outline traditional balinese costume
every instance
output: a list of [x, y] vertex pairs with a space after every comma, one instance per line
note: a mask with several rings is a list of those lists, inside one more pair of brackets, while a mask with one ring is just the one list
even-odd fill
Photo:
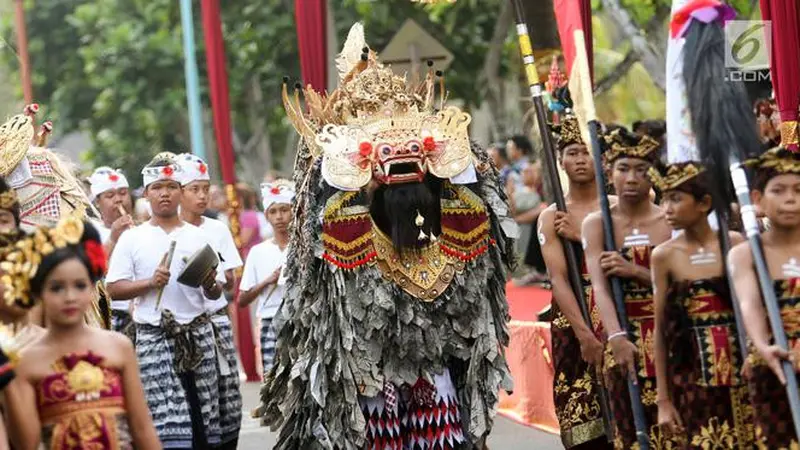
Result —
[[[621, 325], [628, 330], [631, 342], [636, 345], [638, 358], [636, 362], [638, 372], [635, 376], [641, 390], [641, 401], [644, 407], [646, 421], [650, 429], [650, 443], [655, 448], [668, 448], [661, 445], [678, 445], [658, 427], [657, 415], [654, 354], [654, 307], [652, 286], [643, 284], [633, 279], [622, 279], [623, 291], [628, 323]], [[617, 364], [608, 345], [603, 369], [614, 426], [614, 445], [616, 450], [638, 448], [633, 416], [627, 384], [628, 378]], [[618, 129], [603, 138], [604, 162], [607, 167], [611, 167], [618, 158], [635, 158], [653, 162], [661, 146], [659, 142], [646, 135], [640, 137], [635, 145], [627, 144]], [[650, 258], [653, 247], [646, 235], [640, 235], [634, 230], [635, 235], [627, 236], [619, 253], [628, 261], [643, 268], [650, 269]]]
[[[205, 308], [210, 317], [213, 328], [218, 358], [219, 400], [221, 443], [224, 447], [236, 448], [242, 419], [242, 401], [236, 349], [233, 337], [233, 329], [228, 310], [228, 301], [224, 295], [216, 300], [205, 299]], [[211, 218], [203, 217], [199, 228], [205, 232], [213, 248], [220, 257], [219, 271], [237, 270], [242, 266], [242, 261], [230, 230], [224, 223]], [[207, 164], [200, 158], [195, 155], [187, 153], [178, 156], [178, 164], [182, 167], [181, 183], [184, 187], [195, 181], [211, 181]]]
[[[670, 396], [683, 424], [688, 447], [699, 449], [719, 447], [748, 449], [753, 448], [754, 435], [752, 411], [746, 385], [741, 376], [742, 364], [741, 351], [732, 301], [727, 280], [721, 275], [713, 278], [690, 280], [670, 280], [665, 315], [664, 341], [667, 345], [667, 371]], [[661, 192], [688, 189], [689, 183], [706, 170], [697, 162], [685, 162], [666, 166], [660, 169], [651, 168], [649, 174], [655, 188]]]
[[[71, 172], [71, 167], [52, 151], [43, 147], [54, 126], [49, 121], [42, 124], [41, 129], [37, 132], [34, 118], [39, 109], [39, 105], [33, 104], [26, 107], [23, 114], [16, 115], [0, 126], [0, 174], [15, 191], [20, 203], [20, 228], [29, 233], [39, 226], [54, 227], [62, 217], [73, 215], [81, 218], [86, 217], [86, 212], [91, 212], [93, 216], [98, 217], [81, 184]], [[93, 325], [103, 327], [105, 315], [100, 307], [99, 302], [95, 302], [92, 309], [87, 313], [87, 322]]]
[[[121, 301], [110, 299], [106, 293], [104, 281], [98, 282], [98, 290], [100, 297], [101, 311], [107, 309], [101, 306], [110, 302], [110, 307], [107, 308], [110, 316], [107, 321], [110, 329], [127, 335], [135, 341], [135, 331], [131, 317], [130, 310], [132, 305], [130, 300]], [[99, 196], [108, 191], [120, 189], [129, 188], [128, 180], [121, 171], [103, 166], [96, 169], [88, 179], [90, 186], [90, 196], [93, 203]], [[100, 235], [102, 244], [106, 245], [111, 237], [111, 229], [105, 225], [103, 218], [91, 220]]]
[[433, 71], [417, 86], [391, 73], [366, 46], [361, 24], [352, 27], [339, 60], [340, 87], [328, 96], [305, 89], [309, 112], [284, 90], [284, 103], [290, 118], [302, 137], [295, 173], [297, 195], [286, 272], [287, 282], [283, 303], [273, 323], [278, 338], [274, 366], [266, 376], [259, 413], [266, 424], [280, 429], [276, 449], [420, 449], [475, 448], [491, 430], [500, 389], [512, 388], [503, 350], [508, 341], [508, 310], [504, 288], [513, 245], [507, 235], [516, 231], [495, 172], [485, 151], [468, 141], [469, 114], [434, 101], [435, 81]]
[[[749, 369], [746, 373], [747, 382], [754, 411], [755, 431], [758, 449], [790, 449], [798, 447], [798, 437], [795, 432], [790, 408], [785, 388], [755, 349], [751, 348], [748, 355]], [[800, 277], [774, 280], [774, 288], [784, 328], [789, 344], [789, 350], [794, 356], [796, 370], [800, 371], [800, 311]], [[748, 165], [756, 170], [756, 175], [764, 184], [770, 178], [783, 174], [800, 174], [800, 153], [777, 146], [758, 157], [748, 161]]]
[[[133, 318], [136, 328], [136, 350], [146, 397], [158, 435], [165, 448], [197, 448], [207, 445], [215, 446], [221, 444], [219, 397], [218, 362], [214, 332], [205, 304], [206, 299], [201, 289], [181, 284], [175, 281], [186, 265], [186, 259], [205, 246], [211, 244], [204, 231], [186, 222], [168, 233], [159, 227], [147, 222], [123, 233], [114, 250], [106, 279], [107, 284], [122, 280], [136, 281], [150, 278], [169, 252], [171, 243], [175, 242], [174, 254], [169, 269], [172, 277], [161, 293], [153, 290], [135, 300]], [[154, 182], [167, 180], [181, 182], [181, 169], [172, 153], [163, 153], [156, 156], [153, 162], [143, 170], [143, 184], [146, 188]], [[217, 281], [224, 282], [224, 273], [218, 270]]]
[[[554, 400], [562, 441], [565, 448], [571, 448], [598, 439], [606, 439], [602, 410], [597, 391], [598, 372], [582, 358], [580, 344], [569, 322], [554, 299], [552, 303], [553, 317], [551, 329], [554, 367]], [[573, 144], [584, 144], [580, 134], [577, 119], [573, 114], [562, 115], [560, 126], [554, 127], [555, 136], [559, 151]], [[592, 321], [592, 327], [601, 339], [599, 313], [596, 306], [586, 264], [582, 265], [584, 294]]]

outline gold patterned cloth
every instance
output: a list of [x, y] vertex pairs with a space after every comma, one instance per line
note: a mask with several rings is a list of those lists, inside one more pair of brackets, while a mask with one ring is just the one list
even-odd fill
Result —
[[[581, 358], [580, 344], [570, 324], [554, 299], [553, 304], [554, 317], [551, 330], [554, 372], [553, 397], [560, 429], [562, 443], [567, 449], [597, 440], [596, 444], [601, 445], [607, 442], [603, 421], [602, 410], [598, 396], [598, 372]], [[583, 287], [586, 294], [591, 293], [591, 284], [584, 265]], [[586, 295], [591, 318], [599, 314], [590, 295]]]
[[721, 277], [672, 283], [666, 310], [666, 321], [665, 340], [668, 344], [668, 368], [671, 397], [684, 425], [688, 448], [697, 449], [718, 448], [753, 449], [754, 439], [753, 410], [749, 402], [748, 390], [739, 374], [742, 366], [736, 326], [727, 281]]
[[122, 374], [116, 369], [103, 366], [103, 358], [90, 352], [82, 354], [69, 354], [57, 360], [53, 366], [54, 372], [38, 382], [36, 388], [38, 412], [42, 422], [43, 431], [42, 438], [46, 448], [53, 450], [76, 450], [81, 449], [104, 450], [123, 450], [134, 449], [126, 413]]
[[[649, 430], [651, 449], [675, 449], [682, 448], [684, 444], [681, 436], [673, 436], [664, 428], [658, 426], [657, 413], [654, 355], [653, 351], [654, 341], [654, 308], [652, 287], [633, 280], [623, 279], [624, 298], [628, 320], [627, 327], [631, 341], [637, 346], [639, 358], [637, 380], [641, 393], [641, 401], [644, 407], [645, 417]], [[636, 434], [626, 377], [617, 365], [612, 354], [610, 346], [607, 346], [604, 367], [604, 379], [608, 390], [610, 407], [614, 425], [614, 449], [619, 450], [637, 450], [639, 446], [636, 439]], [[651, 245], [625, 247], [620, 251], [623, 257], [637, 265], [650, 270]]]
[[[751, 349], [748, 355], [749, 369], [746, 374], [751, 403], [753, 407], [756, 438], [756, 448], [765, 450], [782, 449], [795, 449], [800, 448], [793, 425], [791, 412], [784, 387], [755, 350]], [[800, 277], [783, 280], [774, 280], [774, 287], [791, 353], [795, 355], [796, 365], [800, 355]]]

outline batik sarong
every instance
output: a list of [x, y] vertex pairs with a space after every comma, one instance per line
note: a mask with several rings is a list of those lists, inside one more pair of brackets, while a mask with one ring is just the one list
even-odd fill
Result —
[[224, 445], [238, 440], [242, 419], [242, 401], [236, 349], [233, 340], [232, 324], [225, 308], [212, 316], [212, 324], [214, 328], [218, 359], [219, 401], [221, 440]]
[[[221, 444], [219, 401], [219, 386], [214, 334], [211, 323], [204, 314], [188, 325], [177, 325], [169, 312], [164, 311], [161, 326], [137, 323], [137, 342], [136, 351], [146, 398], [158, 436], [165, 449], [193, 449], [198, 441], [213, 445]], [[196, 428], [202, 428], [204, 436], [193, 436], [193, 420]], [[199, 411], [192, 408], [189, 400], [194, 397], [198, 400]], [[185, 386], [187, 374], [192, 377], [193, 386]]]
[[272, 326], [272, 319], [268, 318], [261, 318], [260, 341], [262, 364], [264, 377], [272, 367], [275, 353], [276, 337], [274, 329]]

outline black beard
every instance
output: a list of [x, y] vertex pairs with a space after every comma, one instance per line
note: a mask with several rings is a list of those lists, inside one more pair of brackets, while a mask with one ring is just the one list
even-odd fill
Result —
[[[441, 233], [440, 195], [439, 191], [441, 183], [433, 177], [429, 177], [424, 183], [410, 183], [380, 186], [374, 194], [370, 209], [371, 214], [378, 227], [391, 239], [396, 251], [400, 254], [416, 251], [429, 244], [431, 235], [437, 235]], [[425, 219], [421, 228], [415, 224], [418, 213]], [[429, 239], [419, 240], [421, 229]]]

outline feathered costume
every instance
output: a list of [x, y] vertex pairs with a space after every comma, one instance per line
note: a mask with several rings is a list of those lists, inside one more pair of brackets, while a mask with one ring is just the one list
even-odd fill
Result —
[[289, 116], [302, 137], [294, 174], [297, 188], [295, 215], [286, 274], [287, 282], [283, 305], [274, 320], [277, 342], [274, 368], [265, 377], [261, 407], [257, 412], [264, 424], [281, 429], [276, 449], [427, 449], [474, 448], [491, 430], [500, 388], [512, 388], [503, 349], [508, 344], [508, 309], [504, 290], [515, 225], [508, 217], [506, 199], [485, 151], [470, 143], [467, 128], [471, 117], [454, 107], [434, 110], [435, 78], [432, 72], [416, 86], [383, 67], [366, 45], [361, 24], [353, 26], [338, 61], [341, 86], [327, 97], [305, 89], [309, 114], [304, 116], [298, 92], [291, 99], [284, 86], [284, 102]]

